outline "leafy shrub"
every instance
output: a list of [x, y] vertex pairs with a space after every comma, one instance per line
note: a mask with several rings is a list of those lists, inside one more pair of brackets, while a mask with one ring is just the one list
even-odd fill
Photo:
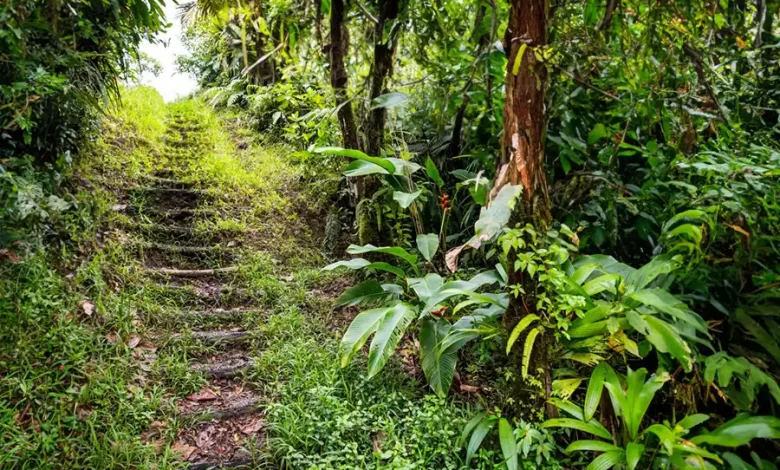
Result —
[[164, 27], [164, 17], [161, 4], [156, 0], [120, 0], [113, 2], [90, 2], [75, 9], [67, 3], [53, 5], [42, 0], [11, 0], [0, 5], [0, 15], [4, 24], [0, 39], [0, 98], [4, 104], [0, 109], [0, 125], [4, 130], [0, 139], [1, 156], [32, 154], [38, 162], [55, 162], [61, 153], [73, 149], [95, 112], [101, 108], [101, 102], [111, 95], [118, 97], [117, 79], [128, 67], [127, 56], [136, 54], [139, 43]]

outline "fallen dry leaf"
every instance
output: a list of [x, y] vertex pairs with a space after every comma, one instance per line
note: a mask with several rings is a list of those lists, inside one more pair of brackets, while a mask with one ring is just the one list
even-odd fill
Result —
[[141, 336], [133, 336], [128, 340], [127, 344], [130, 349], [134, 348], [139, 344], [141, 340]]
[[201, 449], [206, 449], [214, 444], [211, 438], [215, 430], [213, 425], [209, 425], [199, 433], [195, 439], [196, 446]]
[[214, 392], [207, 388], [203, 388], [198, 392], [192, 394], [187, 397], [188, 400], [199, 402], [204, 401], [209, 401], [217, 399], [218, 397]]
[[112, 344], [116, 344], [119, 340], [119, 338], [117, 334], [115, 333], [109, 333], [105, 335], [105, 338]]
[[460, 391], [466, 393], [475, 393], [475, 394], [480, 392], [480, 388], [478, 387], [465, 384], [461, 384], [460, 387]]
[[184, 443], [175, 443], [171, 448], [172, 451], [182, 456], [183, 460], [187, 461], [191, 459], [193, 455], [197, 450], [197, 447], [188, 445]]
[[94, 312], [95, 308], [95, 306], [93, 302], [89, 300], [83, 300], [78, 303], [78, 307], [81, 312], [88, 316], [92, 316]]
[[23, 259], [13, 251], [8, 249], [0, 249], [0, 256], [5, 258], [12, 264], [17, 264], [22, 263]]
[[239, 427], [241, 432], [248, 435], [253, 434], [257, 432], [262, 429], [264, 425], [263, 421], [259, 418], [255, 418], [255, 419], [244, 425]]
[[112, 211], [121, 212], [119, 211], [124, 211], [127, 207], [127, 205], [125, 204], [117, 204], [112, 206]]

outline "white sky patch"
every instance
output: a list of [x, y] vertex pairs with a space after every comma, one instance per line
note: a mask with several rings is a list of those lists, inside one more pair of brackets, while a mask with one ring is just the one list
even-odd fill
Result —
[[189, 75], [177, 72], [175, 60], [177, 55], [184, 55], [187, 51], [181, 41], [182, 27], [179, 17], [177, 7], [171, 0], [166, 0], [165, 10], [166, 22], [173, 24], [166, 32], [158, 36], [163, 42], [153, 44], [145, 41], [140, 47], [140, 51], [145, 53], [158, 61], [162, 67], [162, 73], [156, 77], [149, 73], [144, 73], [141, 78], [141, 83], [155, 88], [162, 96], [167, 103], [187, 95], [197, 89], [197, 81]]

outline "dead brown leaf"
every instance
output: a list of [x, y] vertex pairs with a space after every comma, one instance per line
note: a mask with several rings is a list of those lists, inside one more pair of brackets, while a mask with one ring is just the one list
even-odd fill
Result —
[[78, 303], [78, 307], [81, 312], [88, 316], [92, 316], [94, 312], [95, 308], [95, 306], [93, 302], [89, 300], [83, 300]]
[[12, 264], [18, 264], [23, 262], [23, 258], [22, 258], [13, 251], [9, 249], [0, 249], [0, 257], [5, 258]]
[[137, 336], [133, 336], [127, 341], [127, 346], [132, 349], [136, 347], [140, 342], [141, 341], [141, 337], [136, 335]]
[[263, 428], [264, 424], [261, 418], [256, 418], [246, 424], [239, 427], [240, 431], [244, 434], [249, 435], [256, 433]]
[[478, 387], [465, 384], [461, 384], [460, 387], [460, 391], [464, 393], [473, 393], [475, 394], [480, 392], [482, 390]]
[[188, 400], [199, 402], [205, 401], [209, 401], [217, 399], [218, 397], [213, 391], [209, 389], [204, 387], [198, 392], [192, 394], [187, 397]]
[[119, 336], [115, 333], [112, 332], [105, 335], [105, 338], [112, 344], [116, 344], [119, 340]]
[[183, 460], [187, 461], [191, 459], [196, 451], [198, 450], [196, 446], [191, 446], [181, 442], [172, 445], [171, 450], [175, 453], [181, 455]]

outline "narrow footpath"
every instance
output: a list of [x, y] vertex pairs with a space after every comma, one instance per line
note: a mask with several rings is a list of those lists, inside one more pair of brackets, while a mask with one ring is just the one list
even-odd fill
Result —
[[[259, 451], [265, 443], [264, 423], [259, 394], [245, 378], [252, 368], [253, 340], [245, 325], [257, 321], [258, 310], [257, 299], [262, 298], [263, 292], [246, 286], [237, 262], [240, 240], [229, 233], [198, 229], [198, 223], [207, 223], [217, 218], [228, 219], [235, 214], [224, 208], [216, 208], [215, 201], [219, 196], [209, 192], [209, 188], [196, 188], [178, 178], [186, 169], [183, 163], [181, 167], [175, 166], [145, 179], [149, 185], [132, 189], [127, 212], [136, 222], [132, 234], [144, 267], [142, 288], [147, 302], [143, 328], [146, 332], [143, 343], [136, 349], [140, 367], [173, 387], [200, 383], [199, 390], [176, 403], [177, 415], [173, 422], [154, 422], [146, 437], [152, 442], [170, 432], [176, 432], [171, 450], [194, 470], [256, 466], [260, 464]], [[188, 136], [204, 131], [197, 123], [181, 117], [171, 123], [172, 152], [181, 151], [180, 161], [196, 149], [188, 147]]]

